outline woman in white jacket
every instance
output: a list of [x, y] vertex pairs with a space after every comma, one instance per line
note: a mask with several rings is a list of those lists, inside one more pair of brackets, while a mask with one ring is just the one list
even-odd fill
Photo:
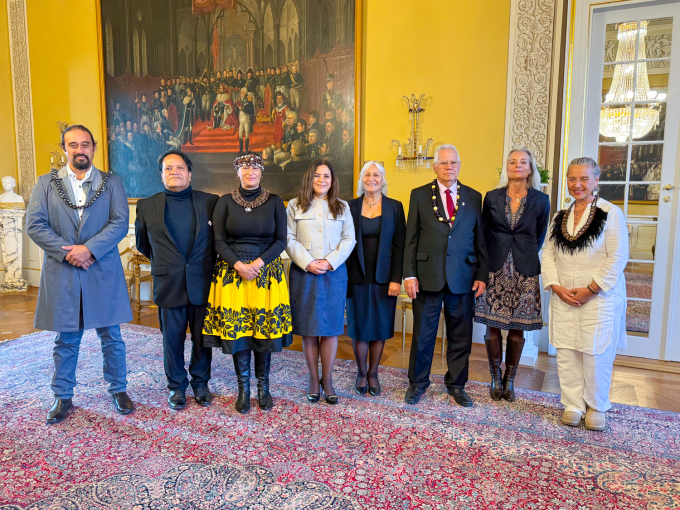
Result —
[[627, 349], [626, 324], [626, 293], [624, 271], [629, 255], [628, 234], [624, 215], [620, 208], [596, 196], [601, 169], [592, 158], [583, 157], [572, 160], [567, 171], [567, 184], [570, 193], [575, 200], [571, 207], [556, 214], [551, 225], [549, 239], [544, 248], [542, 267], [543, 286], [551, 291], [549, 329], [550, 341], [557, 351], [557, 365], [564, 410], [561, 421], [565, 425], [578, 426], [584, 414], [586, 429], [602, 430], [606, 427], [605, 414], [611, 407], [609, 399], [613, 364], [617, 348]]
[[[318, 402], [322, 386], [327, 404], [337, 404], [338, 398], [332, 385], [332, 372], [337, 350], [338, 338], [344, 331], [345, 298], [347, 291], [348, 278], [345, 262], [356, 244], [354, 226], [350, 210], [346, 202], [338, 198], [339, 183], [330, 161], [316, 159], [306, 171], [296, 198], [289, 201], [287, 209], [287, 252], [292, 260], [289, 280], [293, 334], [302, 336], [303, 348], [310, 373], [307, 397], [310, 402]], [[321, 382], [318, 373], [318, 360], [320, 353], [322, 364]]]

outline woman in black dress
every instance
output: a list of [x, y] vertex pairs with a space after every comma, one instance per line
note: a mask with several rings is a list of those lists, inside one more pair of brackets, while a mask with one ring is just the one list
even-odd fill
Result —
[[[524, 148], [512, 151], [509, 155], [497, 189], [487, 193], [484, 200], [483, 210], [486, 244], [489, 249], [489, 283], [483, 295], [477, 300], [474, 320], [487, 326], [485, 341], [492, 380], [489, 396], [495, 400], [515, 401], [514, 380], [525, 342], [524, 331], [538, 330], [542, 328], [542, 320], [539, 277], [541, 270], [539, 254], [545, 238], [550, 216], [550, 204], [548, 196], [540, 191], [541, 180], [534, 157], [530, 150]], [[501, 330], [508, 330], [505, 364], [505, 373], [501, 379], [501, 365], [503, 352]]]
[[224, 353], [233, 355], [239, 391], [235, 406], [237, 412], [246, 413], [250, 408], [250, 363], [252, 350], [255, 358], [255, 375], [258, 381], [258, 403], [262, 410], [272, 409], [273, 402], [269, 389], [269, 373], [272, 352], [278, 352], [292, 343], [292, 325], [289, 295], [280, 254], [285, 250], [287, 238], [286, 213], [282, 199], [260, 187], [264, 165], [258, 154], [247, 152], [235, 158], [234, 164], [242, 186], [219, 198], [212, 218], [216, 250], [219, 256], [214, 271], [203, 329], [205, 347], [220, 347]]
[[[380, 394], [381, 390], [378, 378], [378, 368], [386, 340], [393, 337], [397, 297], [401, 287], [403, 257], [405, 233], [405, 214], [401, 202], [386, 197], [387, 187], [384, 168], [379, 162], [369, 161], [364, 164], [357, 188], [358, 197], [348, 202], [353, 219], [357, 243], [347, 262], [348, 274], [347, 310], [348, 328], [358, 368], [355, 390], [362, 396], [368, 391], [374, 396]], [[370, 362], [367, 369], [367, 359], [370, 351]]]

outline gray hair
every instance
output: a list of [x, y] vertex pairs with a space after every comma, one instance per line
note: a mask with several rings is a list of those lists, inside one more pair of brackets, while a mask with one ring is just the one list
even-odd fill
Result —
[[527, 180], [527, 189], [532, 188], [537, 189], [541, 189], [541, 177], [533, 154], [529, 148], [518, 148], [510, 151], [506, 159], [505, 165], [501, 171], [500, 178], [497, 188], [504, 188], [508, 186], [509, 182], [507, 167], [510, 161], [512, 154], [516, 152], [524, 152], [529, 158], [531, 173]]
[[358, 181], [357, 186], [357, 196], [362, 196], [365, 192], [363, 185], [363, 176], [364, 172], [370, 168], [371, 166], [375, 166], [380, 172], [382, 176], [383, 182], [381, 189], [381, 193], [387, 197], [387, 183], [385, 171], [384, 167], [379, 163], [375, 161], [367, 161], [363, 166], [360, 172]]
[[439, 163], [439, 153], [444, 150], [454, 150], [458, 156], [460, 161], [460, 156], [458, 151], [456, 147], [454, 145], [448, 144], [443, 144], [438, 146], [435, 150], [434, 157], [434, 163], [437, 164]]
[[240, 92], [244, 92], [247, 93], [248, 91], [246, 87], [244, 87], [240, 89]]
[[263, 160], [268, 161], [273, 161], [274, 157], [274, 150], [272, 147], [268, 146], [269, 147], [265, 147], [262, 154]]
[[593, 158], [587, 157], [579, 157], [572, 160], [569, 164], [567, 168], [567, 173], [571, 167], [574, 166], [586, 165], [590, 167], [595, 178], [599, 178], [601, 175], [601, 170], [597, 162]]

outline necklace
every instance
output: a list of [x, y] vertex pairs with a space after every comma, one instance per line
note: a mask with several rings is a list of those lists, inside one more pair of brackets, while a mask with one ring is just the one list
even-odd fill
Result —
[[592, 203], [588, 218], [586, 222], [581, 229], [577, 232], [573, 236], [569, 234], [567, 225], [569, 216], [571, 209], [575, 208], [576, 203], [572, 204], [572, 205], [565, 215], [563, 215], [561, 229], [562, 233], [566, 240], [570, 241], [574, 241], [578, 239], [590, 226], [596, 213], [597, 207], [596, 208], [597, 197], [593, 203]]
[[[448, 220], [441, 216], [437, 204], [436, 199], [437, 179], [434, 179], [432, 186], [432, 196], [431, 198], [434, 212], [440, 222], [446, 221], [452, 225], [455, 219], [457, 212], [458, 207], [454, 204], [454, 208], [453, 213], [450, 219]], [[456, 204], [460, 201], [460, 185], [457, 181], [456, 188]]]
[[246, 213], [250, 213], [253, 209], [262, 205], [267, 201], [270, 195], [269, 191], [263, 188], [262, 188], [261, 192], [258, 197], [254, 200], [250, 201], [246, 201], [242, 196], [239, 189], [237, 188], [233, 190], [232, 189], [231, 194], [232, 198], [236, 203], [244, 208]]
[[364, 196], [364, 203], [370, 208], [380, 203], [381, 203], [381, 198], [380, 198], [376, 201], [373, 203], [369, 203], [366, 199], [365, 194]]
[[84, 209], [90, 207], [97, 200], [104, 190], [111, 173], [109, 172], [103, 172], [102, 182], [97, 190], [96, 190], [94, 195], [85, 205], [81, 206], [76, 205], [71, 202], [62, 185], [61, 179], [58, 178], [56, 169], [52, 168], [51, 170], [52, 179], [59, 195], [67, 206], [73, 209]]

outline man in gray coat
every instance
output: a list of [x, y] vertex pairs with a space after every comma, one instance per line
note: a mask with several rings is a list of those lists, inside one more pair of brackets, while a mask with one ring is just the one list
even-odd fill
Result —
[[125, 415], [133, 412], [133, 405], [127, 394], [125, 345], [121, 336], [119, 324], [133, 320], [122, 265], [117, 247], [128, 231], [129, 212], [126, 194], [121, 179], [96, 169], [91, 163], [97, 145], [90, 131], [85, 126], [73, 125], [62, 133], [62, 146], [69, 163], [59, 170], [40, 177], [32, 193], [27, 212], [27, 234], [44, 252], [44, 257], [34, 327], [57, 332], [53, 354], [55, 369], [51, 387], [56, 399], [47, 416], [47, 423], [56, 423], [65, 419], [72, 406], [73, 389], [76, 385], [76, 368], [81, 338], [85, 329], [95, 328], [101, 342], [104, 361], [103, 370], [116, 411]]

